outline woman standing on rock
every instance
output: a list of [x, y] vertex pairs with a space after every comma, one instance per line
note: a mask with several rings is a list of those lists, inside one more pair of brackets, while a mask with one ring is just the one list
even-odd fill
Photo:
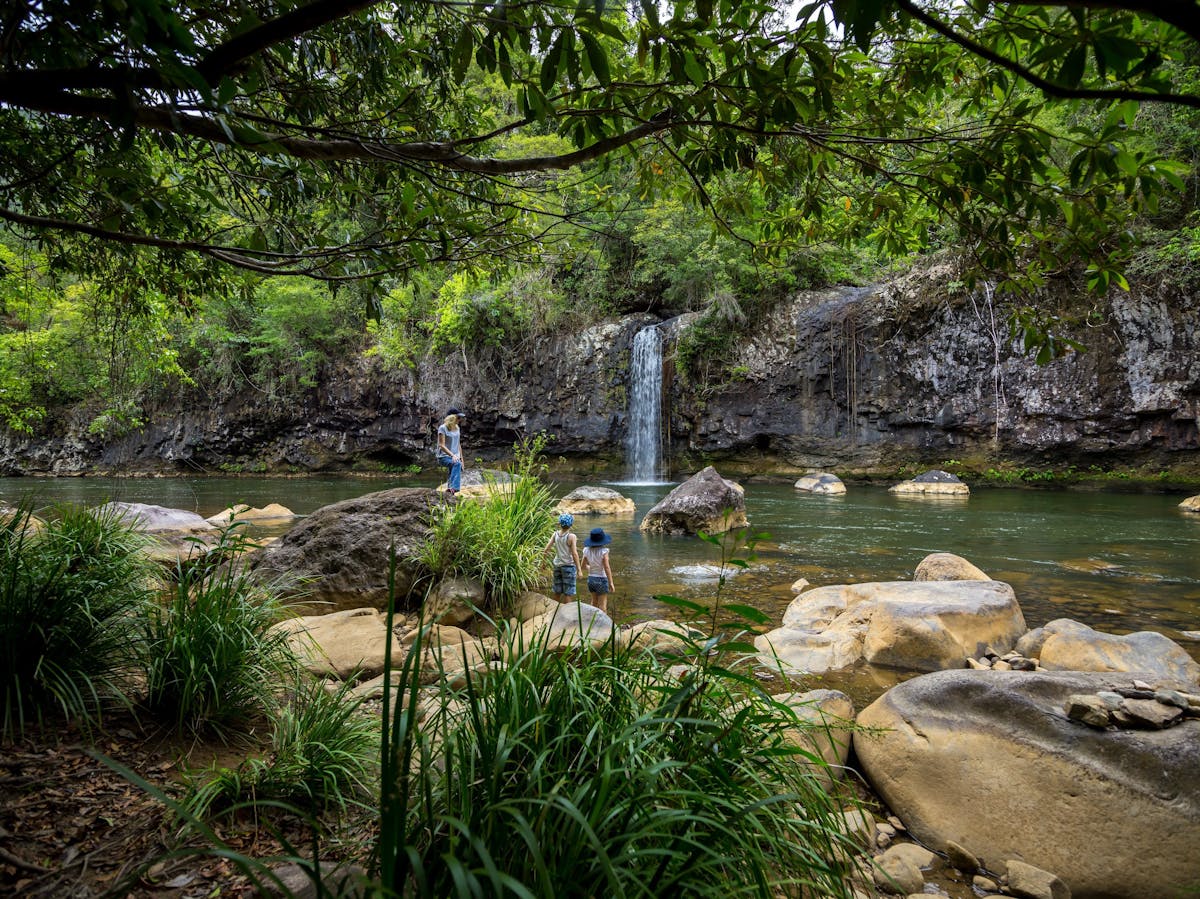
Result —
[[467, 416], [458, 409], [451, 407], [437, 432], [438, 443], [436, 457], [439, 464], [449, 469], [447, 485], [445, 494], [452, 499], [461, 488], [461, 479], [463, 467], [463, 461], [460, 437], [459, 421]]

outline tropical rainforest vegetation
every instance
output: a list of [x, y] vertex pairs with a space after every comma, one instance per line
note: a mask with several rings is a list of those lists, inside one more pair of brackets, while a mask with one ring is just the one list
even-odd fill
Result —
[[107, 435], [139, 424], [152, 391], [195, 384], [209, 391], [255, 390], [278, 396], [312, 387], [328, 364], [366, 353], [393, 367], [461, 347], [510, 347], [522, 337], [633, 309], [704, 310], [705, 335], [729, 335], [795, 287], [862, 281], [921, 252], [952, 251], [963, 259], [964, 279], [994, 278], [1026, 308], [1020, 325], [1037, 349], [1058, 349], [1037, 293], [1049, 281], [1070, 276], [1092, 291], [1124, 288], [1129, 264], [1143, 276], [1199, 255], [1196, 176], [1200, 43], [1197, 3], [919, 3], [914, 0], [837, 0], [785, 7], [768, 2], [568, 3], [184, 2], [109, 0], [87, 5], [62, 1], [12, 4], [0, 24], [0, 221], [0, 423], [33, 432], [50, 409], [85, 402], [93, 430]]

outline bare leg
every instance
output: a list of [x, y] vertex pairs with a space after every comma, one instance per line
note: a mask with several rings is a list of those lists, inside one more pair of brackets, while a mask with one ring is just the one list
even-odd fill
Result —
[[592, 593], [592, 605], [593, 605], [602, 611], [607, 612], [607, 594], [602, 594]]

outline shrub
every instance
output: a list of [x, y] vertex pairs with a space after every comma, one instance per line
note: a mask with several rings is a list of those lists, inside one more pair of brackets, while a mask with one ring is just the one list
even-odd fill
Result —
[[553, 498], [549, 489], [538, 478], [539, 458], [546, 441], [540, 436], [516, 448], [516, 460], [510, 468], [511, 483], [497, 486], [479, 501], [464, 498], [455, 503], [436, 507], [431, 516], [430, 536], [415, 559], [436, 576], [458, 575], [477, 578], [488, 588], [489, 610], [502, 612], [518, 594], [534, 585], [541, 577], [541, 552], [553, 526]]
[[151, 595], [152, 565], [141, 551], [147, 540], [112, 513], [62, 505], [39, 532], [26, 502], [19, 510], [0, 516], [0, 679], [3, 685], [3, 732], [6, 737], [21, 732], [29, 720], [40, 720], [52, 708], [87, 724], [99, 713], [105, 700], [126, 701], [129, 681], [138, 663], [138, 623]]
[[534, 647], [482, 682], [473, 679], [460, 697], [449, 698], [416, 730], [415, 670], [407, 669], [408, 707], [397, 713], [385, 744], [384, 781], [399, 787], [383, 793], [379, 850], [381, 886], [390, 895], [457, 897], [484, 895], [543, 896], [850, 896], [845, 870], [838, 861], [855, 855], [839, 825], [839, 804], [820, 786], [810, 754], [788, 742], [784, 732], [801, 726], [793, 712], [716, 666], [701, 666], [681, 681], [674, 681], [651, 656], [617, 651], [575, 658]]
[[193, 784], [187, 806], [193, 815], [203, 817], [215, 808], [226, 807], [242, 801], [274, 801], [289, 804], [308, 812], [324, 812], [332, 807], [343, 813], [349, 802], [366, 796], [373, 786], [378, 764], [379, 736], [377, 720], [358, 713], [360, 703], [348, 697], [354, 682], [344, 682], [337, 691], [327, 691], [323, 682], [303, 674], [289, 700], [274, 714], [271, 744], [266, 757], [249, 759], [235, 769], [219, 768]]
[[236, 523], [221, 534], [218, 544], [201, 558], [182, 560], [176, 568], [174, 588], [163, 605], [153, 607], [145, 622], [146, 666], [146, 706], [160, 716], [172, 718], [179, 729], [198, 731], [211, 729], [219, 733], [260, 713], [296, 663], [285, 633], [274, 626], [283, 613], [275, 585], [253, 580], [236, 559], [246, 544]]

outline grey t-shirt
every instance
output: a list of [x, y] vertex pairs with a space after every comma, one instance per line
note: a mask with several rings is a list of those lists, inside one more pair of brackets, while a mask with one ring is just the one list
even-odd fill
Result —
[[451, 456], [460, 456], [460, 443], [461, 429], [457, 428], [451, 432], [444, 423], [438, 427], [438, 434], [445, 437], [445, 444]]

